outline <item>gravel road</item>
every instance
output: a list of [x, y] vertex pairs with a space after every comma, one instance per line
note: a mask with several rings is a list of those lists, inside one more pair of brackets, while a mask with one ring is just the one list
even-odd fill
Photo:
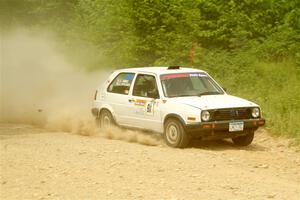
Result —
[[85, 136], [63, 132], [53, 132], [27, 125], [13, 124], [0, 124], [1, 170], [0, 187], [1, 199], [5, 200], [18, 199], [113, 199], [188, 199], [208, 199], [212, 200], [225, 199], [251, 199], [260, 200], [264, 199], [293, 200], [300, 200], [300, 150], [294, 147], [289, 147], [289, 141], [282, 138], [276, 138], [269, 136], [265, 130], [259, 131], [252, 145], [242, 148], [235, 147], [230, 141], [206, 142], [194, 141], [190, 148], [184, 149], [175, 149], [167, 147], [157, 138], [155, 143], [139, 142], [143, 140], [123, 140], [109, 139], [98, 134], [90, 136]]

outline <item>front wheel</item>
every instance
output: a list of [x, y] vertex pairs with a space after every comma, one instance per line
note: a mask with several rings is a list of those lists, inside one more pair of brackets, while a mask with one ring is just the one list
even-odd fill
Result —
[[175, 119], [168, 119], [165, 124], [164, 133], [164, 139], [167, 145], [172, 147], [183, 148], [187, 147], [189, 143], [189, 137], [185, 131], [183, 126], [179, 120]]
[[247, 146], [251, 144], [253, 140], [254, 136], [254, 131], [249, 131], [246, 135], [237, 137], [236, 138], [232, 138], [232, 142], [233, 141], [235, 145], [240, 146]]

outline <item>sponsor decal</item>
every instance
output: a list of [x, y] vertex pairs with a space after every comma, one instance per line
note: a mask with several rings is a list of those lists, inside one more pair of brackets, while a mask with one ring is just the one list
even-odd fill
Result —
[[180, 73], [176, 74], [171, 74], [161, 75], [161, 80], [173, 79], [174, 78], [189, 77], [207, 77], [207, 74], [203, 73]]
[[207, 74], [203, 73], [194, 73], [190, 74], [190, 77], [207, 77]]
[[128, 74], [125, 76], [125, 80], [132, 81], [134, 77], [134, 74]]
[[165, 80], [170, 79], [184, 77], [189, 77], [189, 74], [169, 74], [165, 75], [161, 75], [161, 80]]
[[137, 106], [145, 106], [146, 102], [146, 100], [137, 99], [134, 101], [134, 105]]
[[130, 87], [131, 81], [125, 79], [123, 80], [119, 79], [118, 81], [117, 79], [116, 86], [123, 86]]
[[151, 115], [155, 114], [154, 113], [154, 102], [152, 101], [148, 102], [146, 102], [145, 110], [146, 114]]
[[134, 102], [134, 104], [136, 107], [135, 113], [139, 114], [143, 114], [143, 115], [147, 114], [148, 115], [153, 115], [154, 113], [154, 106], [155, 102], [153, 101], [148, 101], [140, 99], [136, 99]]

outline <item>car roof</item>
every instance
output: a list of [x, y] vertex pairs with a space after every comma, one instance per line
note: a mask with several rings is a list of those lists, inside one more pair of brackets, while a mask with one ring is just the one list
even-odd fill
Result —
[[198, 69], [192, 68], [180, 67], [177, 69], [167, 69], [169, 68], [167, 66], [163, 67], [152, 66], [154, 67], [148, 67], [132, 68], [120, 69], [116, 71], [121, 72], [131, 72], [148, 73], [153, 73], [158, 75], [165, 74], [183, 73], [199, 72], [203, 72], [206, 73], [205, 71]]

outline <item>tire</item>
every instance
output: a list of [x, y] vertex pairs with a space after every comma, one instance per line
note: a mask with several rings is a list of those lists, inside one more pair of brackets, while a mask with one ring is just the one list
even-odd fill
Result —
[[95, 119], [95, 123], [97, 128], [101, 128], [101, 126], [100, 117], [96, 117]]
[[254, 131], [250, 131], [246, 134], [248, 135], [241, 136], [234, 138], [232, 138], [233, 143], [238, 146], [247, 146], [251, 144], [253, 140], [254, 136]]
[[105, 129], [109, 129], [114, 126], [115, 126], [115, 122], [113, 117], [110, 111], [106, 110], [102, 110], [100, 113], [100, 115], [97, 121], [101, 128]]
[[180, 148], [184, 148], [188, 146], [190, 139], [184, 128], [182, 124], [179, 120], [172, 118], [170, 119], [169, 119], [165, 122], [164, 131], [164, 139], [167, 145], [171, 147]]

